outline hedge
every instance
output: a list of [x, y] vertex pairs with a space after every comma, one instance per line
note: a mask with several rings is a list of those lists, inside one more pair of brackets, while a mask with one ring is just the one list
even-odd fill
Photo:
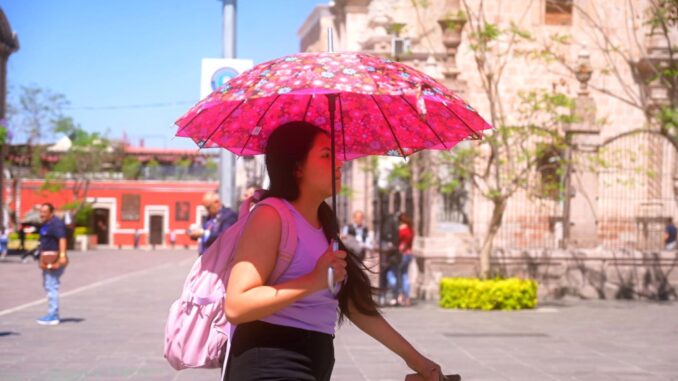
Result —
[[489, 310], [515, 310], [537, 307], [537, 283], [533, 280], [525, 280], [516, 278], [487, 280], [482, 280], [474, 278], [442, 278], [440, 285], [440, 300], [439, 305], [444, 308], [474, 309]]
[[[27, 241], [34, 240], [38, 240], [39, 238], [39, 234], [37, 233], [29, 233], [25, 235], [25, 240]], [[12, 232], [8, 234], [8, 238], [10, 241], [19, 240], [19, 234], [16, 232]]]
[[87, 235], [88, 235], [88, 228], [83, 226], [76, 226], [74, 230], [74, 236]]

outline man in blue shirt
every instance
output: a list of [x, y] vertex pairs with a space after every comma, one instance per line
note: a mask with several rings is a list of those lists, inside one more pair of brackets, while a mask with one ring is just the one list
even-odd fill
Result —
[[[57, 251], [60, 256], [65, 256], [67, 247], [66, 232], [66, 227], [63, 221], [54, 216], [54, 206], [50, 203], [43, 203], [40, 209], [40, 217], [43, 224], [40, 230], [40, 252], [53, 251]], [[66, 268], [61, 267], [55, 270], [49, 269], [43, 270], [43, 286], [47, 294], [49, 310], [47, 315], [42, 317], [37, 320], [38, 324], [45, 325], [56, 325], [60, 323], [59, 316], [59, 294], [60, 278]]]
[[203, 198], [202, 202], [208, 213], [208, 218], [203, 224], [201, 229], [197, 229], [191, 232], [190, 237], [198, 240], [199, 246], [199, 254], [202, 255], [207, 249], [217, 238], [221, 233], [237, 221], [238, 215], [235, 211], [222, 205], [218, 194], [214, 192], [207, 192]]
[[666, 250], [673, 250], [677, 248], [678, 236], [678, 230], [676, 226], [673, 222], [673, 218], [669, 218], [668, 223], [665, 228], [665, 246]]

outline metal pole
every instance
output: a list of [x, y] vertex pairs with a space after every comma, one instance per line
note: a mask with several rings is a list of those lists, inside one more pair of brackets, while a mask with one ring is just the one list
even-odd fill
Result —
[[6, 155], [6, 142], [9, 137], [9, 130], [6, 118], [6, 76], [7, 62], [11, 54], [19, 49], [19, 43], [17, 35], [12, 30], [3, 10], [0, 8], [0, 23], [4, 25], [6, 29], [3, 33], [0, 33], [0, 123], [4, 129], [5, 136], [0, 143], [0, 227], [5, 228], [9, 221], [4, 218], [7, 212], [4, 207], [6, 198], [5, 192], [4, 163]]
[[567, 146], [565, 154], [566, 156], [566, 169], [563, 189], [564, 187], [563, 214], [563, 238], [560, 248], [567, 249], [570, 242], [571, 205], [572, 169], [572, 149], [571, 147], [572, 137], [571, 133], [566, 133], [566, 138]]
[[[236, 204], [235, 187], [235, 155], [225, 149], [220, 149], [220, 163], [219, 168], [220, 178], [219, 193], [221, 201], [225, 206], [233, 208]], [[223, 58], [235, 58], [236, 54], [236, 8], [237, 0], [223, 0]]]

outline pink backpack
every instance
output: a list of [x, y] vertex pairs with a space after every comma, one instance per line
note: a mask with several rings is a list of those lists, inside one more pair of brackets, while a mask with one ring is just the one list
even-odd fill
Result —
[[[243, 231], [250, 212], [250, 198], [241, 207], [238, 221], [221, 234], [194, 264], [185, 282], [181, 296], [170, 308], [165, 330], [164, 356], [173, 368], [179, 370], [189, 368], [218, 368], [224, 361], [224, 369], [228, 351], [224, 348], [235, 327], [228, 322], [224, 312], [224, 298], [238, 240]], [[257, 203], [255, 208], [261, 205], [267, 205], [277, 209], [282, 223], [281, 239], [277, 261], [267, 283], [271, 283], [278, 279], [288, 267], [294, 255], [297, 243], [296, 225], [289, 209], [280, 199], [268, 198]]]

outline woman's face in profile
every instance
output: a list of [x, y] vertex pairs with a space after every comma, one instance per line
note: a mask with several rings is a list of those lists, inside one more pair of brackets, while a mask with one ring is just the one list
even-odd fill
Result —
[[332, 193], [331, 173], [334, 172], [334, 178], [338, 192], [341, 186], [341, 168], [344, 162], [337, 158], [335, 163], [337, 167], [332, 172], [331, 163], [331, 140], [327, 135], [322, 133], [317, 135], [304, 163], [301, 165], [297, 174], [299, 181], [299, 187], [306, 192], [317, 193], [321, 194], [323, 198], [331, 197]]

